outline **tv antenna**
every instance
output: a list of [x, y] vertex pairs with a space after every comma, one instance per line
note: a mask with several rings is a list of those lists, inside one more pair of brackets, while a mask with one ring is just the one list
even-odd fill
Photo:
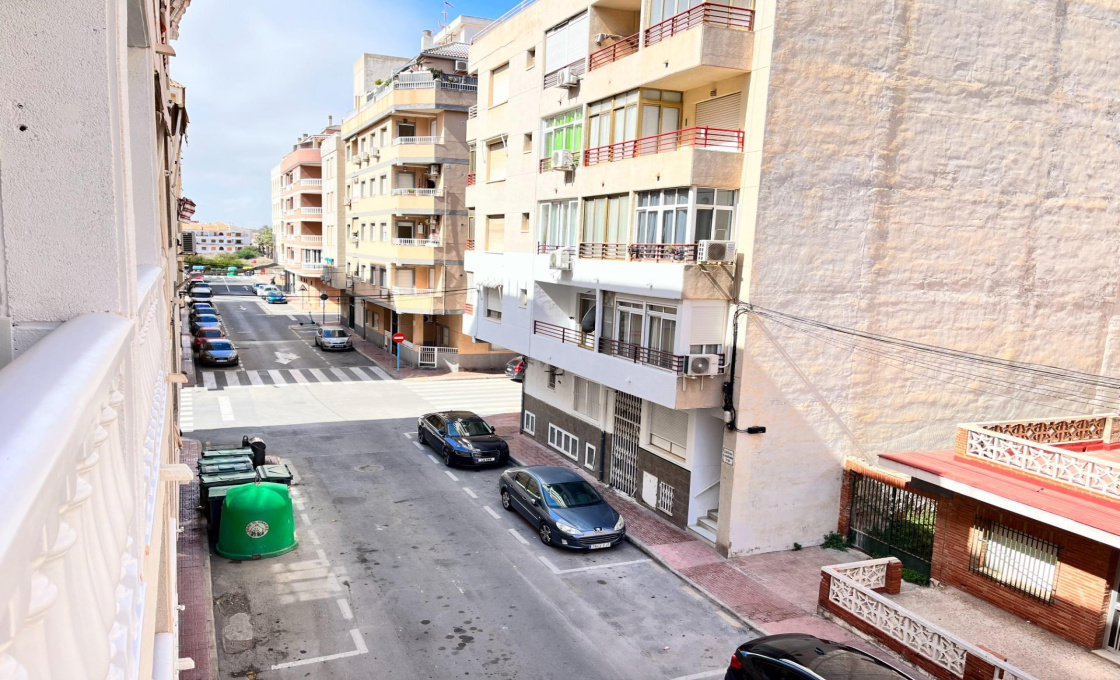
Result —
[[455, 8], [448, 0], [443, 0], [442, 4], [443, 8], [441, 13], [442, 19], [440, 25], [440, 29], [445, 28], [448, 24], [447, 20], [448, 8]]

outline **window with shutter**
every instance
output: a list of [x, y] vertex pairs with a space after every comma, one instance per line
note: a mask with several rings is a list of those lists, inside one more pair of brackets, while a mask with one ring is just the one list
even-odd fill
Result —
[[504, 103], [508, 100], [509, 88], [508, 82], [509, 70], [509, 64], [507, 63], [491, 71], [490, 106], [495, 106]]
[[654, 446], [677, 456], [684, 457], [687, 450], [688, 412], [666, 408], [651, 402], [650, 413], [649, 443]]
[[504, 138], [487, 144], [487, 181], [492, 182], [505, 180], [506, 176], [507, 154], [506, 144]]
[[504, 251], [504, 216], [499, 215], [497, 216], [487, 216], [486, 221], [486, 239], [485, 250], [489, 252], [500, 252]]
[[601, 386], [597, 383], [575, 375], [573, 386], [574, 396], [574, 407], [575, 411], [594, 419], [598, 419], [600, 415], [600, 396]]
[[582, 59], [586, 58], [588, 50], [588, 14], [584, 12], [579, 15], [568, 20], [546, 32], [545, 41], [545, 73], [549, 74]]

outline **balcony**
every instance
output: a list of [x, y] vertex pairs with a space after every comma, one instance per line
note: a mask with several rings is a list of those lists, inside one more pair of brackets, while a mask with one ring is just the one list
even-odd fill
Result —
[[5, 511], [0, 539], [0, 611], [4, 611], [3, 640], [0, 644], [0, 675], [6, 678], [47, 678], [138, 677], [143, 644], [151, 644], [156, 604], [166, 584], [158, 583], [159, 541], [175, 541], [175, 536], [160, 536], [169, 510], [167, 498], [178, 498], [171, 475], [179, 472], [172, 442], [175, 426], [171, 385], [168, 381], [172, 343], [167, 283], [158, 269], [149, 269], [137, 285], [140, 302], [133, 319], [106, 313], [77, 316], [57, 327], [0, 372], [0, 432], [4, 432], [5, 466], [0, 485]]
[[396, 188], [392, 190], [392, 196], [410, 196], [433, 197], [443, 197], [443, 189], [437, 188]]
[[435, 136], [403, 136], [393, 138], [393, 145], [397, 146], [404, 145], [435, 145], [444, 143], [443, 137]]
[[[676, 355], [658, 350], [606, 338], [600, 338], [598, 344], [599, 353], [611, 356], [680, 374], [686, 370], [688, 356]], [[595, 350], [595, 334], [534, 320], [534, 334], [549, 338], [565, 344], [572, 344], [588, 350]]]
[[432, 239], [428, 238], [394, 238], [392, 241], [393, 245], [398, 246], [423, 247], [430, 247], [432, 248], [440, 246], [440, 240], [437, 238]]
[[400, 313], [427, 314], [436, 314], [445, 312], [443, 290], [437, 289], [393, 286], [391, 290], [391, 304], [394, 310]]
[[636, 33], [621, 39], [611, 45], [590, 54], [588, 60], [589, 65], [588, 72], [614, 62], [638, 51], [640, 40], [640, 34]]
[[476, 240], [473, 238], [468, 238], [465, 242], [465, 249], [468, 251], [472, 251], [476, 249]]
[[299, 241], [305, 244], [320, 245], [323, 243], [323, 237], [320, 235], [302, 235], [298, 237]]
[[305, 215], [323, 215], [323, 207], [301, 207], [299, 210], [300, 214]]
[[631, 244], [582, 242], [579, 246], [579, 257], [586, 259], [655, 262], [670, 262], [692, 264], [697, 263], [698, 243], [663, 244], [653, 243], [637, 243]]
[[471, 172], [467, 174], [466, 179], [466, 186], [474, 186], [476, 183], [476, 173]]
[[586, 167], [602, 163], [615, 162], [648, 155], [670, 152], [689, 147], [698, 148], [709, 148], [727, 151], [743, 152], [745, 133], [741, 130], [733, 130], [705, 127], [691, 127], [675, 131], [588, 149], [584, 154], [583, 162]]
[[322, 179], [318, 178], [304, 178], [282, 186], [282, 192], [286, 193], [304, 191], [313, 191], [322, 187]]
[[400, 73], [391, 81], [367, 93], [362, 106], [348, 113], [343, 121], [342, 134], [347, 137], [382, 118], [393, 109], [404, 111], [419, 109], [430, 110], [444, 105], [468, 107], [475, 102], [477, 88], [477, 77], [443, 74], [436, 78], [428, 71]]
[[651, 46], [698, 26], [707, 25], [753, 31], [755, 13], [753, 9], [741, 8], [712, 3], [703, 3], [649, 27], [645, 32], [645, 46]]
[[[553, 170], [551, 157], [545, 157], [539, 160], [539, 173], [542, 174]], [[562, 168], [562, 170], [569, 171], [574, 170], [576, 166], [580, 165], [583, 152], [577, 151], [572, 153], [574, 167]], [[557, 169], [557, 171], [561, 171], [561, 169]]]
[[587, 58], [582, 58], [553, 71], [543, 77], [543, 88], [547, 90], [558, 85], [561, 72], [566, 70], [570, 70], [574, 76], [581, 76], [587, 72]]

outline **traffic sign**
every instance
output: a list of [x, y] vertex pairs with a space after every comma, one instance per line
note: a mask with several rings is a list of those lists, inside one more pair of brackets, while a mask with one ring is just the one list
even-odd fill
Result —
[[401, 333], [397, 333], [392, 336], [393, 343], [401, 343], [405, 340], [405, 336]]

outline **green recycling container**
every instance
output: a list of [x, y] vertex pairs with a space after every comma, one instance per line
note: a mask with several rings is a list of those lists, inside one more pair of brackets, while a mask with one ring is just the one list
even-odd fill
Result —
[[298, 543], [295, 537], [293, 509], [288, 487], [282, 484], [262, 482], [228, 488], [222, 508], [216, 550], [220, 556], [235, 560], [247, 560], [271, 557], [283, 554], [296, 548]]
[[245, 455], [251, 458], [253, 453], [252, 449], [248, 447], [238, 447], [235, 448], [211, 449], [202, 451], [200, 459], [205, 459], [215, 457], [221, 457], [235, 455]]
[[216, 456], [204, 458], [199, 458], [197, 464], [200, 469], [204, 465], [209, 465], [236, 462], [247, 462], [252, 468], [252, 457], [248, 455], [226, 455], [224, 456]]
[[223, 457], [220, 459], [214, 459], [200, 463], [199, 468], [200, 474], [206, 475], [227, 472], [239, 472], [250, 471], [254, 469], [251, 460], [228, 460], [229, 457]]
[[234, 487], [216, 487], [211, 489], [209, 493], [206, 506], [205, 505], [209, 525], [208, 532], [211, 539], [216, 541], [221, 519], [221, 511], [227, 492]]
[[210, 489], [223, 486], [235, 486], [254, 482], [258, 479], [255, 471], [251, 470], [249, 471], [235, 472], [222, 472], [210, 474], [200, 474], [200, 499], [203, 507], [206, 507]]
[[262, 481], [280, 483], [290, 487], [292, 482], [293, 476], [290, 470], [286, 464], [261, 465], [256, 468]]

